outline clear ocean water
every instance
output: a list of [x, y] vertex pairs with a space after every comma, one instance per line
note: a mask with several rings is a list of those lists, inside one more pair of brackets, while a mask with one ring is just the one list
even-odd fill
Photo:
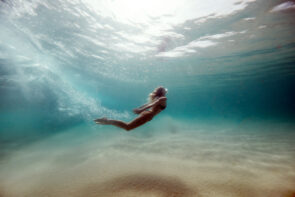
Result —
[[[198, 196], [259, 196], [288, 197], [295, 196], [295, 123], [295, 19], [295, 2], [276, 0], [210, 0], [206, 1], [190, 0], [179, 1], [157, 0], [143, 1], [127, 0], [0, 0], [0, 196]], [[148, 123], [130, 132], [111, 126], [93, 124], [93, 118], [104, 117], [129, 121], [136, 117], [131, 110], [146, 102], [149, 93], [160, 84], [169, 89], [167, 108]]]

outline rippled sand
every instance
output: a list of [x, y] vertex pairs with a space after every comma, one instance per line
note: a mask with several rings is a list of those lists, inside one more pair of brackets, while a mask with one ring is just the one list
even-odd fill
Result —
[[[179, 125], [171, 127], [165, 130], [153, 131], [136, 130], [130, 133], [123, 132], [119, 130], [108, 133], [88, 133], [78, 131], [69, 132], [34, 144], [15, 152], [1, 160], [0, 177], [0, 197], [21, 197], [25, 196], [34, 197], [46, 196], [63, 197], [67, 196], [80, 197], [114, 196], [123, 197], [144, 196], [161, 197], [190, 197], [194, 196], [209, 197], [291, 197], [295, 197], [295, 134], [293, 128], [274, 124], [263, 127], [255, 125], [242, 127], [226, 126], [221, 127], [213, 126], [189, 128], [181, 130]], [[81, 136], [76, 137], [80, 132]]]

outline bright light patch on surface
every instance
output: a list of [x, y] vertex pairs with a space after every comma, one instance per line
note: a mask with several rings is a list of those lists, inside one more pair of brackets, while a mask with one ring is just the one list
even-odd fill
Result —
[[288, 2], [285, 2], [274, 7], [271, 11], [272, 12], [277, 12], [291, 9], [295, 9], [295, 3], [291, 1], [286, 1]]
[[[147, 57], [158, 56], [180, 57], [197, 52], [193, 47], [204, 48], [215, 45], [212, 41], [199, 40], [196, 46], [192, 46], [184, 47], [184, 42], [188, 43], [196, 38], [189, 38], [181, 32], [176, 32], [175, 28], [182, 25], [188, 21], [193, 19], [196, 23], [206, 23], [208, 20], [226, 17], [246, 8], [248, 4], [256, 0], [247, 0], [243, 1], [235, 0], [220, 0], [216, 1], [212, 0], [205, 1], [195, 0], [186, 0], [182, 1], [172, 0], [144, 0], [140, 1], [134, 0], [115, 0], [111, 1], [107, 0], [96, 1], [90, 0], [83, 0], [84, 3], [101, 17], [112, 19], [113, 23], [107, 23], [108, 27], [104, 24], [100, 24], [100, 20], [93, 23], [92, 27], [95, 33], [95, 23], [99, 24], [103, 29], [108, 29], [111, 34], [115, 35], [114, 39], [110, 43], [107, 48], [110, 50], [115, 50], [119, 52], [123, 52], [141, 55]], [[231, 32], [228, 34], [217, 34], [215, 39], [219, 39], [218, 36], [225, 37], [231, 36]], [[186, 31], [192, 31], [192, 27], [187, 26], [183, 29]], [[97, 32], [102, 32], [101, 28], [97, 28]], [[119, 28], [118, 24], [123, 24]], [[214, 39], [213, 37], [207, 39]]]
[[211, 0], [205, 1], [186, 0], [182, 1], [170, 0], [148, 0], [141, 1], [133, 0], [117, 0], [109, 1], [107, 0], [101, 1], [83, 0], [98, 13], [103, 16], [108, 17], [115, 19], [119, 22], [130, 24], [143, 24], [150, 25], [151, 21], [155, 25], [162, 25], [167, 24], [174, 25], [182, 23], [188, 20], [196, 19], [197, 18], [211, 15], [218, 16], [225, 16], [230, 14], [236, 11], [244, 9], [249, 3], [256, 0], [248, 0], [241, 2], [237, 0], [221, 0], [215, 1]]
[[192, 47], [204, 48], [216, 45], [216, 43], [209, 40], [205, 40], [203, 41], [194, 41], [188, 44], [190, 45], [187, 46]]
[[208, 40], [194, 40], [186, 45], [174, 48], [173, 50], [166, 52], [162, 52], [156, 55], [158, 57], [180, 57], [189, 55], [197, 52], [196, 48], [205, 48], [213, 46], [217, 44], [218, 43]]
[[246, 33], [246, 30], [238, 32], [229, 31], [231, 32], [220, 33], [222, 34], [209, 35], [201, 37], [200, 38], [193, 41], [192, 41], [186, 45], [180, 46], [173, 49], [169, 51], [165, 52], [161, 52], [155, 56], [158, 57], [181, 57], [186, 56], [197, 53], [197, 49], [206, 48], [214, 46], [218, 44], [219, 43], [214, 40], [219, 40], [225, 38], [234, 36], [239, 34], [243, 34]]
[[115, 0], [110, 3], [110, 5], [112, 9], [114, 14], [117, 19], [125, 21], [145, 23], [149, 21], [149, 17], [158, 17], [162, 15], [169, 14], [176, 12], [177, 8], [181, 2], [179, 1], [161, 0], [163, 1], [153, 0], [146, 1], [130, 0]]
[[247, 17], [249, 18], [244, 18], [245, 21], [253, 21], [257, 18], [253, 17]]
[[239, 32], [226, 32], [222, 34], [218, 34], [206, 36], [199, 38], [203, 40], [204, 39], [220, 39], [225, 37], [229, 37], [238, 33]]

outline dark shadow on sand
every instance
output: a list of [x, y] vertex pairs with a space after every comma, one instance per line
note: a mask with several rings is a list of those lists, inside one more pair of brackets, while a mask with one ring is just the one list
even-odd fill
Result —
[[295, 197], [295, 191], [292, 191], [288, 192], [289, 193], [285, 196], [288, 197]]
[[88, 195], [86, 196], [99, 196], [104, 194], [106, 196], [117, 196], [124, 192], [132, 191], [133, 192], [143, 192], [148, 195], [148, 194], [152, 195], [157, 194], [162, 197], [194, 197], [198, 195], [195, 189], [190, 188], [178, 179], [169, 177], [165, 177], [157, 175], [143, 174], [133, 174], [131, 175], [127, 175], [118, 177], [101, 184], [88, 186], [84, 191], [82, 196]]

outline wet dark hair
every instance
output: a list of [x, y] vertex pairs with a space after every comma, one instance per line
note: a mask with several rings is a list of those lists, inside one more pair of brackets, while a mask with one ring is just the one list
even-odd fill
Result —
[[162, 86], [160, 86], [156, 88], [149, 96], [149, 100], [150, 102], [157, 98], [159, 98], [166, 95], [167, 89], [166, 89]]

